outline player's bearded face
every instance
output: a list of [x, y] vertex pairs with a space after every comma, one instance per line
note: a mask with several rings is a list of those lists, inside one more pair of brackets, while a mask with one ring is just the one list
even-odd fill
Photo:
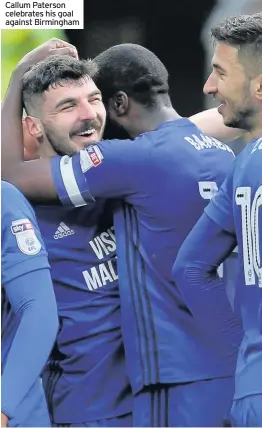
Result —
[[253, 119], [256, 114], [256, 108], [252, 97], [251, 88], [252, 82], [246, 75], [244, 68], [239, 59], [238, 54], [236, 49], [223, 43], [218, 43], [215, 49], [213, 60], [213, 70], [208, 79], [204, 87], [204, 92], [208, 94], [212, 94], [220, 104], [218, 110], [223, 117], [225, 125], [230, 127], [239, 128], [251, 131]]
[[222, 95], [221, 103], [218, 110], [223, 117], [225, 125], [230, 127], [243, 129], [251, 131], [252, 125], [252, 119], [255, 114], [255, 110], [252, 104], [252, 99], [249, 90], [249, 82], [244, 82], [246, 83], [240, 86], [237, 92], [231, 92], [227, 91], [225, 96]]
[[41, 121], [44, 133], [47, 139], [56, 153], [72, 155], [85, 147], [102, 139], [104, 129], [105, 125], [106, 115], [100, 92], [94, 83], [91, 79], [83, 79], [80, 83], [74, 82], [66, 82], [63, 86], [58, 85], [48, 91], [45, 96], [44, 103], [45, 110]]

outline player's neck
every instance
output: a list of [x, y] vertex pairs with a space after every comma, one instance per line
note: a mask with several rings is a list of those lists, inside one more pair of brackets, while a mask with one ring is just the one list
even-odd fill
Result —
[[257, 139], [261, 137], [262, 137], [262, 114], [260, 117], [259, 115], [255, 118], [255, 122], [251, 125], [253, 125], [251, 130], [250, 132], [250, 136], [252, 140]]
[[252, 140], [257, 139], [262, 137], [262, 126], [258, 127], [250, 132], [250, 136]]
[[57, 154], [51, 146], [50, 144], [41, 144], [39, 148], [39, 157], [42, 158], [52, 157], [57, 155]]
[[142, 114], [137, 115], [133, 123], [135, 123], [135, 129], [128, 130], [130, 137], [134, 138], [143, 133], [152, 131], [156, 129], [160, 125], [168, 121], [180, 119], [181, 118], [178, 114], [172, 107], [168, 107], [164, 106], [163, 107], [159, 107], [154, 110], [150, 110], [146, 111], [144, 110]]

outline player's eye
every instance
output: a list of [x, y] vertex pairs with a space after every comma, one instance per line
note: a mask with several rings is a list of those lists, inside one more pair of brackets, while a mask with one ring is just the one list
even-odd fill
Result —
[[102, 102], [102, 97], [98, 95], [99, 96], [94, 97], [89, 100], [90, 103], [97, 103]]
[[225, 73], [218, 69], [215, 69], [215, 71], [218, 77], [220, 78], [225, 76]]
[[61, 111], [66, 111], [71, 110], [76, 106], [72, 104], [68, 104], [68, 105], [62, 107]]

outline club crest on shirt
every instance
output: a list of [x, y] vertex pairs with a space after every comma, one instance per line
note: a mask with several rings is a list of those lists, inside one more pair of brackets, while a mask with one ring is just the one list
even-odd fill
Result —
[[102, 162], [103, 156], [100, 149], [99, 149], [97, 145], [92, 145], [83, 150], [80, 151], [80, 160], [81, 168], [83, 173], [93, 167], [97, 167]]
[[11, 230], [12, 234], [16, 237], [17, 245], [21, 252], [27, 255], [34, 255], [38, 253], [41, 249], [41, 244], [35, 234], [34, 228], [32, 224], [29, 219], [20, 219], [12, 222], [11, 226]]

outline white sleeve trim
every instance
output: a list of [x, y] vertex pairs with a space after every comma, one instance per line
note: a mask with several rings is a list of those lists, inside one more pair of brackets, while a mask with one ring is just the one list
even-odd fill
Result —
[[76, 207], [87, 205], [86, 201], [82, 198], [81, 192], [78, 186], [75, 176], [72, 163], [72, 158], [68, 156], [63, 156], [60, 161], [60, 169], [61, 175], [64, 185], [66, 192], [73, 205]]

